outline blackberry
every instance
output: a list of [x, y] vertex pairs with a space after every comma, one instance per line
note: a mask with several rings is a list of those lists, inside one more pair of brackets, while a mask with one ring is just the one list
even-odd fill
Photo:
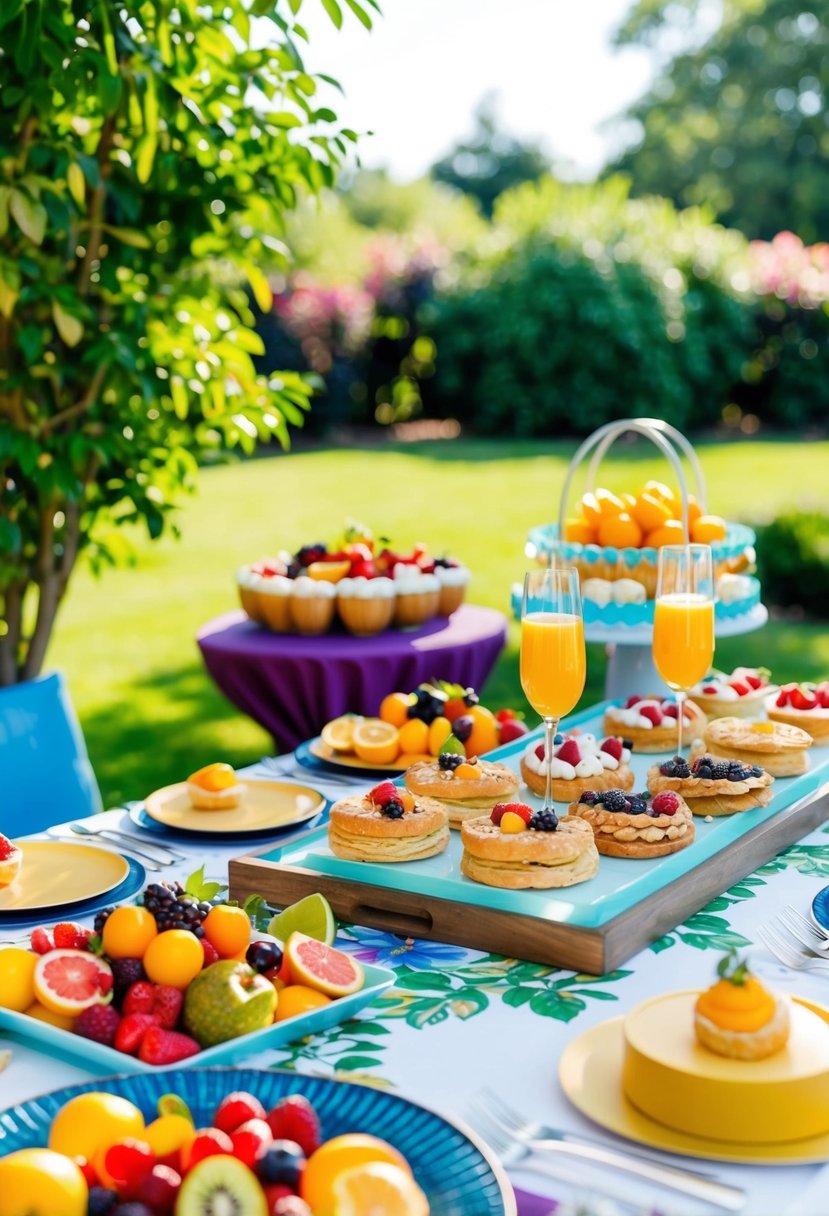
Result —
[[630, 739], [626, 739], [622, 738], [622, 747], [630, 751], [634, 751], [634, 742]]
[[531, 817], [528, 824], [529, 829], [537, 831], [550, 832], [556, 830], [559, 822], [557, 815], [551, 810], [543, 810], [534, 813]]
[[578, 802], [590, 806], [594, 806], [598, 798], [597, 794], [591, 790], [585, 790], [581, 795]]
[[612, 812], [621, 812], [628, 809], [628, 800], [626, 794], [621, 789], [612, 789], [603, 793], [600, 800], [605, 809]]
[[108, 906], [97, 913], [94, 920], [94, 931], [99, 937], [102, 933], [107, 920], [115, 909], [115, 906]]
[[402, 803], [397, 799], [391, 799], [382, 805], [381, 810], [382, 814], [391, 819], [398, 819], [404, 816], [404, 808]]
[[444, 771], [453, 771], [461, 764], [465, 762], [465, 757], [455, 753], [441, 753], [438, 758], [439, 768]]
[[110, 965], [113, 975], [113, 994], [115, 1003], [119, 1004], [132, 984], [145, 979], [145, 973], [141, 960], [136, 958], [110, 959]]
[[727, 763], [716, 763], [711, 766], [712, 777], [718, 780], [729, 779], [730, 767]]

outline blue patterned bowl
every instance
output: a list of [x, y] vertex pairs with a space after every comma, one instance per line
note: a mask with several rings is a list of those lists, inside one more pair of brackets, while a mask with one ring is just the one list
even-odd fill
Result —
[[203, 1069], [196, 1068], [100, 1079], [83, 1085], [69, 1087], [26, 1102], [0, 1113], [0, 1157], [18, 1149], [46, 1145], [50, 1123], [68, 1100], [80, 1093], [101, 1090], [123, 1096], [138, 1105], [148, 1119], [154, 1116], [158, 1099], [165, 1093], [177, 1093], [188, 1103], [197, 1125], [208, 1125], [220, 1100], [233, 1089], [247, 1090], [257, 1095], [267, 1109], [287, 1094], [304, 1093], [319, 1114], [325, 1138], [356, 1131], [374, 1134], [392, 1142], [407, 1160], [430, 1202], [431, 1216], [516, 1216], [514, 1195], [503, 1170], [491, 1150], [456, 1124], [395, 1094], [357, 1084], [284, 1071], [225, 1068]]

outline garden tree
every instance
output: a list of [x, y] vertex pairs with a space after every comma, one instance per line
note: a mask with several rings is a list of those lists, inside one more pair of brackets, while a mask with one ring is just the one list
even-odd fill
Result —
[[[288, 424], [300, 424], [312, 387], [297, 374], [257, 374], [252, 357], [261, 352], [249, 300], [267, 310], [272, 299], [261, 265], [283, 255], [282, 220], [301, 196], [331, 185], [355, 134], [315, 100], [317, 82], [305, 69], [297, 46], [307, 35], [297, 19], [303, 0], [2, 0], [0, 15], [0, 686], [39, 674], [60, 601], [82, 551], [99, 567], [124, 551], [118, 527], [139, 522], [156, 538], [168, 526], [179, 494], [191, 485], [200, 459], [236, 445], [246, 452], [274, 436], [286, 445]], [[342, 0], [367, 27], [375, 0]], [[320, 0], [336, 26], [344, 20], [340, 0]]]
[[[624, 114], [623, 123], [638, 131], [639, 142], [616, 160], [607, 173], [621, 170], [631, 176], [635, 194], [665, 194], [680, 205], [705, 203], [713, 207], [722, 223], [741, 228], [750, 237], [769, 238], [782, 229], [794, 229], [807, 243], [825, 238], [829, 229], [829, 110], [825, 83], [829, 77], [829, 8], [803, 0], [723, 0], [721, 22], [701, 44], [696, 32], [706, 9], [701, 0], [638, 0], [616, 37], [619, 44], [644, 43], [652, 46], [663, 64], [650, 91]], [[679, 40], [685, 51], [670, 57]]]
[[538, 146], [522, 141], [498, 129], [493, 96], [488, 95], [480, 103], [475, 113], [475, 128], [469, 142], [461, 141], [440, 160], [432, 166], [431, 175], [436, 181], [443, 182], [477, 199], [484, 214], [491, 217], [496, 198], [506, 190], [527, 181], [536, 181], [549, 172], [550, 162]]

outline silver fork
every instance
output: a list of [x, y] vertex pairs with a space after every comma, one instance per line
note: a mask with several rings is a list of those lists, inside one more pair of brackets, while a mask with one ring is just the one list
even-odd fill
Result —
[[[134, 845], [119, 845], [114, 841], [105, 839], [101, 841], [102, 846], [110, 845], [110, 851], [117, 849], [133, 854], [140, 859], [146, 869], [159, 872], [163, 869], [163, 865], [172, 863], [161, 863], [155, 856], [145, 852]], [[48, 837], [69, 841], [73, 841], [73, 834], [64, 832], [58, 828], [49, 828], [47, 831]]]
[[288, 757], [280, 756], [278, 757], [264, 757], [258, 762], [261, 766], [279, 776], [301, 776], [308, 782], [316, 776], [321, 783], [327, 783], [340, 786], [350, 786], [359, 784], [361, 779], [359, 772], [355, 772], [355, 778], [331, 772], [316, 772], [301, 765]]
[[757, 928], [757, 936], [773, 956], [790, 969], [825, 974], [829, 973], [829, 959], [805, 953], [797, 946], [785, 938], [778, 927], [770, 922]]
[[829, 950], [829, 939], [822, 931], [795, 908], [789, 905], [784, 907], [774, 920], [779, 922], [809, 951], [820, 957], [827, 957], [826, 951]]
[[161, 864], [166, 866], [185, 860], [184, 854], [179, 853], [165, 845], [158, 844], [119, 830], [107, 827], [95, 828], [79, 822], [75, 822], [68, 825], [73, 833], [77, 835], [94, 837], [99, 836], [119, 843], [134, 850], [136, 845]]
[[[515, 1166], [560, 1177], [561, 1171], [556, 1168], [556, 1161], [569, 1158], [607, 1167], [701, 1200], [726, 1211], [740, 1211], [747, 1200], [744, 1191], [693, 1172], [655, 1161], [593, 1141], [579, 1139], [557, 1129], [545, 1128], [546, 1136], [518, 1134], [501, 1119], [500, 1111], [496, 1114], [488, 1104], [477, 1106], [468, 1121], [486, 1138], [508, 1168]], [[608, 1183], [597, 1174], [590, 1179], [590, 1188], [617, 1196], [619, 1191], [607, 1191]], [[539, 1126], [527, 1123], [528, 1128]]]

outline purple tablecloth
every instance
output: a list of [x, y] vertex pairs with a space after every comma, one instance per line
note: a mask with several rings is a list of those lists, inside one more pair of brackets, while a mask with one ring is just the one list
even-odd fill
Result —
[[314, 637], [274, 634], [248, 620], [241, 611], [229, 612], [207, 623], [196, 636], [206, 667], [221, 691], [238, 707], [271, 732], [280, 751], [292, 750], [305, 739], [317, 736], [326, 721], [348, 712], [376, 715], [383, 696], [395, 690], [410, 690], [426, 679], [441, 678], [481, 688], [506, 642], [506, 620], [497, 610], [465, 604], [449, 618], [436, 618], [420, 628], [408, 631], [390, 630], [366, 639], [335, 633]]

